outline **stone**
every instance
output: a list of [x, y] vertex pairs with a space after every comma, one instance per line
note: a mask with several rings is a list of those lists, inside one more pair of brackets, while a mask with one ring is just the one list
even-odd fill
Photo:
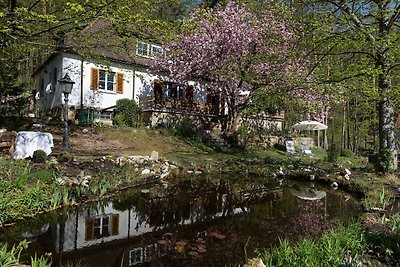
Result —
[[310, 180], [313, 181], [315, 180], [315, 175], [311, 174], [313, 175], [310, 175]]
[[62, 178], [57, 178], [56, 180], [58, 184], [62, 186], [66, 184], [66, 180]]
[[159, 152], [157, 151], [152, 151], [151, 154], [150, 159], [154, 161], [158, 161], [159, 159]]
[[144, 170], [140, 173], [143, 175], [147, 175], [151, 173], [151, 170], [147, 168], [143, 169]]
[[85, 128], [85, 129], [82, 130], [83, 133], [88, 133], [89, 131], [89, 130]]
[[171, 173], [168, 172], [164, 173], [160, 175], [160, 179], [163, 179], [170, 175], [170, 174]]

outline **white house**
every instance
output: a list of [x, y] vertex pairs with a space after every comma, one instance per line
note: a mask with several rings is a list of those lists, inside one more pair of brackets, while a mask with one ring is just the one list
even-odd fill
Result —
[[[142, 120], [149, 125], [176, 125], [183, 120], [189, 119], [196, 124], [209, 127], [220, 125], [227, 111], [224, 99], [224, 95], [211, 89], [206, 82], [189, 82], [185, 84], [176, 84], [162, 77], [150, 74], [148, 68], [151, 64], [153, 59], [162, 49], [159, 45], [144, 41], [120, 39], [111, 24], [103, 20], [96, 20], [91, 24], [87, 26], [77, 35], [67, 35], [59, 50], [48, 58], [37, 70], [33, 75], [36, 82], [36, 110], [38, 114], [44, 114], [59, 117], [62, 113], [64, 98], [58, 80], [62, 78], [68, 73], [71, 79], [75, 82], [72, 92], [69, 97], [69, 119], [74, 119], [76, 114], [81, 110], [94, 109], [100, 111], [100, 119], [111, 122], [117, 100], [125, 98], [134, 99], [143, 110]], [[257, 115], [253, 118], [242, 118], [250, 128], [271, 128], [282, 129], [283, 116], [261, 117]], [[260, 119], [264, 122], [259, 123]]]
[[[49, 57], [37, 70], [33, 75], [36, 82], [36, 105], [38, 113], [61, 114], [64, 99], [58, 80], [68, 73], [70, 77], [75, 83], [72, 92], [69, 97], [69, 104], [70, 110], [75, 110], [93, 108], [100, 110], [102, 119], [110, 119], [117, 100], [125, 98], [133, 99], [148, 113], [147, 118], [150, 120], [154, 119], [152, 112], [156, 111], [159, 113], [156, 117], [160, 118], [160, 113], [177, 112], [184, 111], [188, 113], [215, 114], [221, 111], [220, 97], [211, 94], [204, 84], [191, 82], [185, 85], [178, 85], [151, 74], [147, 70], [153, 58], [161, 49], [160, 45], [134, 40], [127, 46], [116, 37], [110, 38], [105, 38], [100, 41], [93, 38], [99, 33], [103, 36], [115, 36], [114, 30], [110, 24], [102, 20], [97, 20], [84, 29], [79, 36], [67, 36], [60, 50]], [[157, 122], [152, 120], [152, 124]]]

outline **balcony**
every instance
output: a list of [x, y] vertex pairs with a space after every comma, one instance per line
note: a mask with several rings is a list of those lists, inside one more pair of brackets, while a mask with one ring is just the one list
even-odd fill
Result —
[[188, 113], [198, 115], [211, 115], [216, 116], [225, 114], [223, 105], [218, 102], [211, 103], [203, 102], [193, 102], [186, 99], [173, 99], [175, 98], [167, 99], [156, 99], [152, 96], [148, 96], [144, 97], [139, 97], [139, 106], [144, 112], [149, 111], [158, 112], [183, 113]]

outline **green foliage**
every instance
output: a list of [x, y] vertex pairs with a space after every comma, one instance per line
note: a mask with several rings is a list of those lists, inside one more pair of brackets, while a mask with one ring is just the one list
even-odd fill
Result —
[[62, 152], [58, 155], [57, 156], [57, 161], [62, 162], [68, 162], [72, 159], [72, 155], [68, 152]]
[[45, 151], [41, 150], [37, 150], [35, 151], [34, 152], [32, 158], [32, 162], [38, 163], [42, 163], [46, 162], [47, 158], [47, 155]]
[[31, 267], [51, 267], [51, 260], [48, 259], [43, 256], [41, 256], [38, 258], [36, 254], [34, 257], [31, 257]]
[[394, 170], [392, 168], [393, 159], [393, 155], [391, 151], [387, 149], [383, 149], [385, 150], [380, 151], [379, 158], [379, 170], [385, 173], [387, 173]]
[[124, 115], [122, 114], [116, 114], [113, 118], [113, 125], [118, 126], [125, 126], [124, 119]]
[[192, 122], [189, 120], [182, 120], [176, 128], [176, 134], [181, 137], [189, 139], [195, 140], [199, 139], [198, 131], [196, 125]]
[[329, 149], [328, 152], [328, 161], [331, 162], [336, 162], [338, 159], [340, 155], [340, 149], [337, 145], [333, 143], [334, 144], [331, 144]]
[[400, 239], [400, 214], [395, 214], [391, 216], [390, 216], [386, 222], [385, 220], [385, 224], [388, 225], [391, 230], [392, 231], [396, 233], [399, 237]]
[[0, 266], [5, 267], [10, 267], [14, 265], [19, 263], [19, 259], [22, 251], [23, 250], [27, 248], [28, 244], [26, 241], [22, 241], [16, 246], [14, 245], [9, 251], [7, 244], [0, 245]]
[[343, 149], [341, 153], [341, 156], [350, 158], [354, 156], [354, 153], [349, 149]]
[[360, 224], [356, 223], [349, 226], [341, 226], [337, 229], [325, 234], [318, 240], [304, 239], [298, 242], [298, 244], [291, 244], [286, 240], [281, 241], [281, 243], [279, 247], [266, 250], [260, 254], [267, 266], [328, 266], [350, 266], [347, 264], [358, 262], [358, 256], [366, 252], [367, 246], [364, 234], [360, 228]]
[[114, 119], [114, 123], [119, 126], [127, 126], [131, 127], [136, 126], [139, 121], [139, 116], [141, 112], [141, 111], [137, 104], [135, 100], [131, 99], [121, 99], [116, 101], [116, 115]]

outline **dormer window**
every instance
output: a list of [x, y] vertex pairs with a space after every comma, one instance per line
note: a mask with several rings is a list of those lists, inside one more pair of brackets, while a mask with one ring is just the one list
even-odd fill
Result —
[[161, 53], [161, 47], [159, 46], [139, 41], [137, 45], [136, 54], [139, 56], [148, 57], [152, 58], [156, 56]]

